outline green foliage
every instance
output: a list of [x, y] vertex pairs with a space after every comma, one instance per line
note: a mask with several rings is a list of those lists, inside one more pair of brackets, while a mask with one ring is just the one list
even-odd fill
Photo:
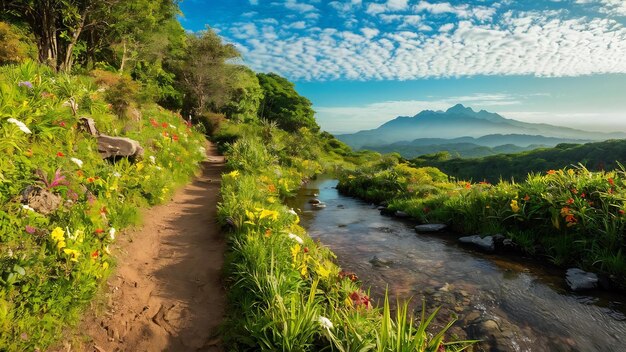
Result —
[[528, 175], [526, 181], [521, 183], [500, 182], [494, 185], [486, 182], [474, 183], [448, 181], [446, 175], [433, 168], [414, 168], [388, 157], [373, 163], [363, 165], [356, 170], [344, 173], [338, 186], [340, 190], [374, 202], [388, 201], [390, 210], [401, 210], [422, 222], [446, 222], [461, 233], [495, 234], [502, 233], [513, 239], [529, 253], [548, 256], [554, 262], [561, 265], [578, 265], [615, 275], [621, 278], [626, 277], [626, 262], [623, 254], [626, 249], [626, 172], [622, 169], [606, 172], [591, 172], [583, 167], [554, 170]]
[[27, 59], [34, 59], [36, 51], [33, 41], [19, 28], [9, 23], [4, 22], [0, 22], [0, 65], [3, 65], [15, 63], [20, 63]]
[[[236, 135], [237, 139], [229, 145], [226, 155], [231, 172], [222, 176], [222, 201], [218, 207], [218, 218], [223, 225], [231, 228], [229, 235], [230, 248], [225, 266], [229, 284], [229, 307], [224, 339], [228, 350], [307, 351], [327, 350], [352, 351], [391, 351], [400, 346], [406, 351], [434, 351], [442, 345], [443, 331], [432, 337], [426, 331], [429, 321], [422, 321], [418, 327], [414, 326], [406, 307], [392, 321], [388, 304], [382, 311], [372, 305], [367, 294], [361, 290], [356, 279], [340, 273], [340, 268], [333, 262], [334, 256], [330, 251], [314, 242], [298, 224], [299, 216], [279, 201], [297, 190], [302, 181], [336, 164], [335, 157], [327, 155], [332, 138], [314, 133], [305, 128], [291, 134], [270, 123], [239, 125], [228, 122], [223, 125], [215, 136]], [[395, 330], [401, 330], [401, 336], [393, 335], [383, 324]]]
[[[0, 67], [0, 216], [0, 350], [19, 351], [44, 350], [62, 335], [62, 330], [79, 322], [80, 313], [106, 278], [114, 261], [108, 246], [125, 233], [120, 230], [139, 222], [138, 208], [167, 201], [175, 186], [188, 181], [204, 157], [202, 135], [189, 128], [180, 117], [151, 104], [144, 104], [142, 111], [144, 117], [132, 126], [114, 116], [98, 87], [91, 78], [54, 74], [50, 68], [27, 62], [18, 66]], [[94, 119], [99, 130], [110, 135], [121, 135], [139, 141], [145, 150], [144, 159], [134, 163], [124, 159], [111, 163], [102, 160], [98, 153], [95, 139], [78, 128], [78, 116], [86, 116]], [[21, 193], [30, 186], [40, 187], [60, 198], [60, 203], [48, 213], [31, 209], [21, 202]]]
[[515, 154], [503, 154], [477, 159], [456, 159], [444, 160], [422, 157], [412, 160], [413, 166], [435, 166], [446, 173], [459, 179], [474, 180], [485, 180], [491, 182], [497, 182], [500, 178], [507, 179], [524, 180], [529, 172], [545, 172], [550, 169], [559, 169], [575, 165], [581, 164], [591, 170], [597, 171], [614, 169], [618, 166], [617, 161], [626, 159], [626, 140], [609, 140], [609, 141], [581, 144], [562, 143], [553, 148], [546, 148]]
[[132, 103], [136, 100], [139, 90], [139, 86], [137, 82], [133, 81], [130, 77], [122, 76], [116, 83], [107, 89], [106, 89], [104, 97], [106, 101], [110, 104], [112, 110], [118, 117], [123, 118], [127, 116], [128, 109], [130, 108]]
[[262, 89], [264, 97], [259, 110], [259, 117], [266, 120], [276, 122], [280, 128], [290, 132], [294, 132], [303, 127], [307, 128], [315, 132], [319, 131], [319, 127], [315, 121], [311, 102], [306, 98], [299, 95], [295, 90], [294, 84], [279, 75], [272, 73], [267, 74], [259, 73], [257, 76]]
[[250, 122], [257, 119], [258, 110], [263, 96], [263, 92], [260, 86], [258, 79], [253, 71], [244, 66], [235, 67], [235, 77], [232, 84], [232, 90], [230, 99], [222, 109], [228, 118], [242, 122]]

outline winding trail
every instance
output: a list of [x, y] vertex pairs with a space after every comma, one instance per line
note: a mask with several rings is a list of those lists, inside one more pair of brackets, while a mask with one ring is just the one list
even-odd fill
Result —
[[108, 281], [109, 291], [106, 296], [106, 307], [104, 312], [87, 315], [82, 324], [81, 333], [88, 336], [83, 350], [101, 352], [128, 351], [221, 351], [217, 329], [224, 315], [225, 294], [221, 280], [225, 243], [216, 221], [216, 209], [224, 160], [216, 151], [214, 145], [208, 147], [208, 159], [202, 164], [202, 173], [183, 189], [179, 190], [168, 204], [154, 207], [144, 212], [144, 226], [119, 237], [115, 250], [119, 259], [117, 269]]

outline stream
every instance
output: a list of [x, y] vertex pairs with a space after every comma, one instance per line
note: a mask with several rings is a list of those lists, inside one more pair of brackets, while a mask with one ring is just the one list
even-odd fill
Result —
[[[482, 340], [473, 350], [489, 351], [626, 351], [626, 296], [598, 290], [581, 294], [569, 291], [566, 285], [564, 270], [521, 257], [486, 254], [459, 245], [455, 234], [417, 235], [413, 228], [415, 223], [381, 215], [374, 205], [339, 194], [335, 188], [337, 180], [320, 178], [305, 185], [296, 196], [288, 201], [289, 206], [300, 209], [301, 224], [313, 239], [318, 239], [337, 255], [337, 262], [344, 270], [356, 273], [374, 300], [380, 300], [388, 288], [391, 301], [409, 299], [417, 317], [421, 313], [423, 300], [428, 314], [438, 307], [442, 307], [432, 329], [442, 328], [452, 317], [458, 320], [449, 331], [449, 338]], [[308, 201], [314, 197], [326, 204], [326, 208], [314, 208]]]

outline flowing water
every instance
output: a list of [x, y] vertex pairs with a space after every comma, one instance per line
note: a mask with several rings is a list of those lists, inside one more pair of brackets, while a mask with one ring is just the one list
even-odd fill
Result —
[[[391, 298], [410, 299], [418, 314], [424, 299], [428, 313], [436, 307], [442, 307], [435, 327], [444, 325], [450, 317], [456, 316], [457, 320], [450, 332], [451, 336], [483, 340], [474, 350], [497, 351], [626, 351], [626, 297], [615, 293], [597, 291], [581, 294], [569, 292], [564, 281], [564, 270], [549, 267], [521, 257], [483, 254], [458, 245], [457, 236], [450, 234], [416, 235], [412, 222], [381, 216], [375, 207], [359, 200], [340, 195], [335, 188], [337, 180], [321, 179], [306, 184], [298, 195], [289, 201], [290, 205], [301, 210], [301, 224], [314, 239], [318, 239], [337, 254], [339, 264], [344, 270], [355, 272], [366, 287], [371, 287], [370, 295], [375, 299], [380, 298], [388, 287]], [[316, 209], [307, 202], [314, 197], [326, 204], [326, 208]]]

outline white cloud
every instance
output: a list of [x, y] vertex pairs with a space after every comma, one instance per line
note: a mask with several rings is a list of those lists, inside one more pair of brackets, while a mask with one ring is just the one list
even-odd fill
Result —
[[249, 0], [249, 3], [252, 5], [258, 5], [259, 1], [260, 0]]
[[[395, 32], [378, 31], [368, 25], [356, 27], [354, 31], [316, 28], [310, 28], [303, 34], [277, 32], [277, 38], [270, 41], [263, 41], [258, 38], [259, 29], [252, 24], [234, 24], [230, 30], [232, 36], [239, 40], [239, 46], [245, 53], [246, 61], [256, 70], [277, 72], [297, 80], [405, 80], [429, 77], [450, 77], [484, 75], [574, 76], [608, 73], [626, 73], [626, 28], [618, 22], [605, 18], [591, 18], [560, 19], [555, 15], [545, 15], [527, 12], [520, 16], [512, 13], [505, 13], [497, 24], [486, 23], [480, 24], [471, 19], [458, 22], [454, 28], [449, 24], [442, 26], [440, 32], [433, 33], [429, 23], [420, 23], [419, 18], [399, 17], [385, 17], [390, 21], [403, 21], [403, 27], [397, 24]], [[416, 33], [415, 24], [421, 32]]]
[[451, 31], [455, 27], [453, 23], [450, 23], [442, 25], [439, 29], [440, 32], [447, 32]]
[[491, 19], [496, 12], [496, 6], [489, 7], [483, 6], [470, 6], [466, 4], [455, 6], [447, 2], [433, 3], [426, 1], [420, 1], [417, 5], [413, 6], [413, 10], [417, 13], [423, 12], [427, 12], [433, 15], [453, 14], [462, 19], [471, 18], [475, 18], [479, 20], [484, 21]]
[[371, 15], [374, 15], [387, 12], [391, 12], [402, 11], [408, 9], [408, 0], [388, 0], [384, 3], [372, 3], [368, 5], [366, 12]]
[[301, 2], [298, 2], [298, 0], [286, 0], [283, 2], [272, 2], [271, 4], [275, 6], [283, 6], [288, 9], [294, 11], [303, 13], [315, 11], [317, 10], [316, 7], [310, 4]]

